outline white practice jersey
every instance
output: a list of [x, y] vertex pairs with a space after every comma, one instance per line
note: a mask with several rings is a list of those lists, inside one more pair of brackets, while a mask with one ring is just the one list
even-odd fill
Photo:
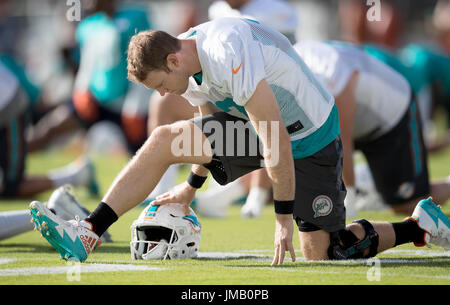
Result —
[[[289, 133], [292, 141], [304, 138], [312, 134], [323, 126], [335, 106], [333, 97], [313, 75], [298, 55], [286, 37], [272, 29], [258, 22], [242, 18], [221, 18], [197, 26], [180, 35], [179, 38], [196, 37], [197, 50], [202, 70], [200, 74], [190, 78], [188, 89], [183, 95], [192, 105], [197, 106], [210, 102], [229, 114], [248, 119], [244, 106], [252, 96], [259, 82], [265, 79], [272, 89], [279, 106], [281, 115], [286, 126], [296, 126]], [[339, 134], [339, 126], [333, 125], [333, 130], [326, 131], [335, 137]]]
[[311, 70], [335, 97], [339, 95], [346, 86], [352, 74], [357, 70], [359, 74], [355, 90], [355, 97], [357, 105], [354, 123], [354, 139], [366, 137], [375, 138], [388, 132], [401, 120], [409, 105], [411, 98], [411, 89], [406, 79], [397, 72], [382, 62], [366, 53], [357, 47], [348, 43], [336, 42], [302, 41], [297, 43], [294, 47], [298, 53]]
[[212, 3], [208, 10], [208, 15], [210, 20], [225, 17], [247, 17], [258, 21], [269, 26], [282, 33], [289, 38], [292, 43], [295, 39], [295, 35], [298, 24], [298, 17], [294, 6], [289, 2], [281, 0], [252, 0], [248, 2], [239, 9], [232, 9], [226, 1], [220, 0]]

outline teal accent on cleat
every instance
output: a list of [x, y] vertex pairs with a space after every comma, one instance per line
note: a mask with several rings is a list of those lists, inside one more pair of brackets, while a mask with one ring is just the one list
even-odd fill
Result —
[[437, 227], [440, 219], [447, 227], [450, 227], [450, 221], [447, 216], [443, 213], [439, 206], [437, 205], [433, 202], [431, 197], [428, 198], [420, 201], [419, 204], [428, 214], [430, 217], [434, 222]]
[[[434, 203], [430, 197], [419, 202], [416, 207], [411, 218], [415, 220], [420, 228], [426, 232], [424, 239], [424, 243], [428, 246], [432, 244], [442, 247], [447, 250], [450, 250], [450, 221], [448, 217], [444, 214], [439, 206]], [[416, 246], [422, 246], [423, 244], [416, 244]]]
[[40, 202], [35, 201], [30, 204], [30, 208], [32, 218], [38, 228], [45, 225], [45, 229], [41, 230], [41, 234], [60, 255], [62, 259], [75, 258], [81, 262], [85, 261], [90, 253], [97, 245], [99, 241], [97, 235], [88, 228], [89, 224], [81, 221], [66, 221], [56, 216]]

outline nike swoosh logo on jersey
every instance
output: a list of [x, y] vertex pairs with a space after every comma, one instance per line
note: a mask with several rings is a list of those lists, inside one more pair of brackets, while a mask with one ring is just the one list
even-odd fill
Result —
[[232, 73], [234, 74], [238, 73], [238, 72], [240, 69], [242, 65], [242, 61], [241, 63], [237, 69], [233, 69], [232, 67]]

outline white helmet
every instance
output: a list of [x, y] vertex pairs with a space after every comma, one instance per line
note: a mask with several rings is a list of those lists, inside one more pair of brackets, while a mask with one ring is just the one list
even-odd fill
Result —
[[131, 227], [131, 239], [130, 246], [132, 259], [142, 259], [146, 260], [153, 259], [170, 259], [193, 258], [197, 256], [199, 249], [201, 238], [201, 225], [194, 211], [191, 208], [189, 216], [184, 214], [182, 205], [178, 203], [171, 203], [166, 205], [161, 205], [147, 206], [141, 213], [138, 219], [134, 221]]

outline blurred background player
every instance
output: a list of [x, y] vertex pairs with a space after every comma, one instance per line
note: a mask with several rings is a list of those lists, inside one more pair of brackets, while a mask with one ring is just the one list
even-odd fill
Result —
[[[421, 10], [417, 11], [408, 5], [397, 1], [384, 1], [381, 6], [381, 21], [369, 21], [366, 17], [369, 7], [360, 1], [346, 0], [339, 2], [339, 8], [340, 34], [342, 39], [359, 44], [369, 53], [390, 66], [405, 77], [408, 81], [417, 100], [420, 111], [423, 129], [423, 135], [427, 150], [431, 153], [438, 152], [450, 146], [450, 108], [450, 51], [448, 44], [450, 34], [450, 6], [448, 1], [436, 1], [430, 9], [426, 6]], [[370, 171], [364, 163], [360, 163], [356, 166], [361, 177], [366, 177], [368, 182], [370, 197], [377, 199], [380, 195], [374, 190]], [[378, 209], [381, 205], [373, 206], [373, 200], [369, 200], [360, 206], [365, 209]], [[444, 122], [444, 130], [436, 125], [437, 120]], [[412, 17], [416, 19], [414, 23], [407, 19], [406, 16]]]
[[[126, 77], [126, 51], [129, 40], [135, 33], [150, 28], [146, 12], [133, 8], [125, 8], [117, 9], [115, 1], [97, 0], [91, 14], [80, 22], [77, 28], [76, 37], [80, 47], [80, 66], [75, 83], [73, 97], [73, 102], [77, 116], [88, 126], [98, 121], [107, 120], [114, 122], [122, 129], [131, 152], [135, 152], [140, 147], [147, 137], [146, 125], [147, 115], [139, 105], [140, 101], [139, 96], [139, 87], [132, 87]], [[133, 98], [126, 99], [126, 94], [131, 94], [131, 90], [138, 90]], [[126, 103], [137, 103], [131, 106]]]
[[111, 122], [117, 126], [125, 138], [128, 151], [133, 155], [147, 138], [147, 105], [150, 92], [141, 86], [137, 86], [126, 80], [126, 50], [129, 40], [134, 33], [151, 27], [146, 10], [140, 5], [124, 4], [116, 3], [116, 1], [96, 0], [89, 2], [90, 6], [85, 9], [86, 15], [78, 25], [74, 34], [76, 44], [79, 49], [79, 64], [75, 78], [72, 99], [69, 103], [61, 105], [38, 123], [40, 129], [34, 134], [33, 143], [40, 143], [39, 147], [44, 147], [53, 137], [81, 127], [88, 129], [98, 122]]
[[[221, 186], [213, 182], [210, 190], [198, 193], [192, 205], [200, 215], [208, 217], [221, 218], [226, 216], [229, 204], [247, 195], [242, 210], [243, 217], [259, 216], [262, 211], [258, 202], [270, 200], [271, 193], [267, 189], [271, 186], [266, 173], [263, 168], [225, 186]], [[208, 10], [208, 15], [210, 20], [222, 17], [244, 16], [261, 22], [277, 30], [283, 34], [294, 44], [296, 32], [299, 21], [295, 8], [288, 1], [274, 0], [228, 0], [226, 1], [213, 1]], [[197, 109], [189, 104], [183, 97], [167, 93], [163, 98], [156, 90], [152, 95], [150, 102], [148, 128], [149, 134], [159, 126], [194, 117]], [[145, 202], [149, 202], [158, 195], [166, 192], [176, 184], [176, 176], [179, 165], [171, 165], [156, 188]]]
[[424, 145], [419, 107], [414, 95], [406, 79], [389, 67], [353, 45], [339, 42], [325, 42], [303, 41], [293, 46], [317, 78], [321, 80], [333, 95], [339, 109], [341, 134], [344, 150], [344, 159], [343, 178], [347, 188], [346, 207], [349, 214], [354, 214], [358, 195], [355, 182], [353, 155], [355, 150], [361, 150], [366, 158], [374, 179], [376, 188], [393, 211], [400, 214], [411, 214], [419, 200], [431, 195], [438, 204], [444, 204], [450, 197], [450, 183], [443, 181], [429, 183], [426, 149]]
[[[447, 21], [450, 17], [449, 1], [437, 1], [431, 17], [426, 20], [420, 25], [430, 32], [431, 39], [427, 41], [414, 41], [414, 38], [406, 37], [412, 33], [406, 32], [406, 22], [404, 13], [396, 1], [385, 1], [381, 6], [381, 20], [376, 22], [368, 20], [366, 16], [370, 7], [360, 1], [346, 0], [339, 3], [339, 13], [341, 29], [341, 39], [362, 45], [367, 52], [388, 64], [407, 79], [417, 98], [421, 112], [421, 117], [424, 128], [424, 135], [428, 150], [432, 152], [440, 150], [450, 145], [450, 122], [449, 118], [450, 92], [450, 51], [448, 47], [448, 38], [450, 31], [450, 26]], [[446, 112], [447, 120], [447, 131], [443, 136], [437, 137], [433, 118], [436, 114], [438, 107]]]
[[[65, 185], [55, 190], [51, 195], [48, 201], [44, 203], [51, 211], [52, 213], [65, 220], [69, 220], [78, 217], [87, 217], [90, 213], [76, 198], [72, 191], [71, 187], [69, 185]], [[30, 215], [29, 210], [18, 210], [12, 211], [0, 212], [0, 241], [38, 228], [35, 228]], [[111, 236], [109, 232], [105, 232], [104, 236], [100, 237], [102, 242], [112, 242]]]
[[248, 17], [270, 26], [286, 36], [292, 44], [296, 42], [296, 32], [298, 24], [298, 18], [294, 7], [288, 1], [280, 0], [219, 0], [217, 1], [213, 1], [208, 11], [209, 19], [211, 20], [223, 17]]
[[[23, 24], [19, 18], [7, 18], [11, 3], [6, 1], [0, 1], [0, 140], [0, 200], [6, 200], [24, 198], [32, 198], [47, 191], [58, 188], [55, 192], [60, 193], [66, 184], [86, 187], [91, 194], [98, 195], [98, 188], [92, 163], [87, 158], [80, 158], [66, 166], [48, 171], [46, 174], [27, 174], [26, 163], [30, 152], [34, 150], [32, 142], [27, 141], [27, 136], [34, 124], [47, 109], [51, 100], [58, 98], [57, 90], [52, 90], [53, 95], [49, 95], [44, 86], [40, 87], [32, 79], [23, 63], [24, 57], [19, 56], [20, 42], [19, 37], [22, 37]], [[30, 222], [31, 218], [26, 210], [0, 212], [0, 240], [34, 229]], [[74, 203], [63, 200], [63, 205], [59, 204], [57, 208], [60, 212], [65, 211], [66, 215], [76, 216], [71, 210], [83, 215]], [[56, 207], [57, 203], [53, 203], [52, 208]], [[107, 239], [110, 239], [109, 233]]]
[[30, 101], [19, 79], [14, 72], [0, 61], [0, 92], [2, 92], [0, 99], [0, 148], [0, 197], [7, 198], [15, 198], [32, 197], [38, 194], [69, 183], [75, 186], [86, 186], [92, 194], [98, 195], [98, 188], [94, 173], [94, 169], [91, 163], [85, 158], [81, 158], [74, 162], [62, 168], [52, 170], [44, 175], [30, 175], [26, 174], [26, 167], [27, 149], [25, 135], [28, 126], [30, 122]]

